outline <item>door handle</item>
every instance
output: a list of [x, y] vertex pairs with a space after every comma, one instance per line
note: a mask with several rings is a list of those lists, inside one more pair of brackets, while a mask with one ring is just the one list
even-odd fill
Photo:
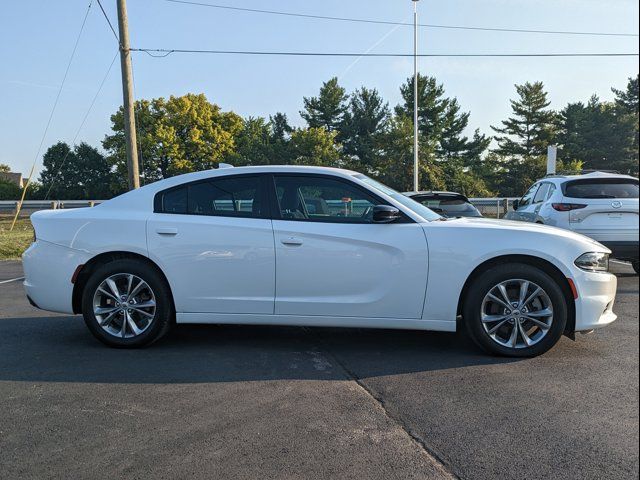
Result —
[[178, 234], [178, 230], [177, 228], [169, 227], [160, 227], [156, 229], [156, 233], [160, 235], [173, 236], [177, 235]]
[[288, 237], [281, 240], [281, 243], [287, 246], [299, 246], [303, 245], [303, 241], [301, 239], [294, 237]]

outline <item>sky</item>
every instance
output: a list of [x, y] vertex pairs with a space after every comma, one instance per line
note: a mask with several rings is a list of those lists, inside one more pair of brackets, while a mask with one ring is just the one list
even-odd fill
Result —
[[[0, 162], [26, 175], [35, 161], [37, 174], [41, 167], [43, 152], [59, 140], [71, 143], [117, 51], [116, 41], [94, 0], [51, 125], [38, 150], [89, 0], [6, 0], [0, 18]], [[303, 126], [299, 113], [305, 96], [315, 96], [323, 82], [335, 75], [349, 92], [363, 86], [377, 89], [392, 107], [400, 102], [399, 86], [414, 72], [411, 58], [404, 58], [330, 58], [270, 57], [176, 54], [160, 59], [138, 52], [132, 55], [137, 99], [202, 92], [215, 104], [244, 116], [265, 116], [284, 111], [293, 125]], [[172, 3], [165, 0], [128, 0], [131, 47], [146, 48], [351, 52], [408, 53], [413, 51], [413, 28], [284, 17]], [[543, 80], [554, 108], [560, 109], [569, 102], [585, 101], [594, 94], [607, 101], [613, 98], [611, 87], [625, 88], [628, 77], [638, 75], [638, 57], [613, 58], [421, 58], [420, 73], [436, 76], [451, 97], [457, 97], [463, 109], [470, 112], [470, 133], [476, 128], [487, 134], [510, 114], [509, 99], [515, 96], [514, 84]], [[421, 0], [418, 5], [421, 23], [510, 28], [638, 33], [638, 0]], [[519, 53], [638, 52], [638, 37], [595, 37], [450, 30], [420, 29], [421, 53]], [[310, 14], [411, 22], [413, 6], [410, 0], [198, 0], [205, 3]], [[122, 103], [119, 61], [115, 62], [77, 140], [97, 146], [110, 130], [110, 116]], [[101, 0], [112, 22], [117, 27], [115, 0]]]

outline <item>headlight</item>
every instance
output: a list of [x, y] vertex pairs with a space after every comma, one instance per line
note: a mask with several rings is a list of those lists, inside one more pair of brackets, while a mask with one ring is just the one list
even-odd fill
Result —
[[584, 270], [594, 272], [608, 272], [609, 268], [609, 254], [605, 253], [595, 252], [590, 252], [582, 255], [574, 262], [576, 266]]

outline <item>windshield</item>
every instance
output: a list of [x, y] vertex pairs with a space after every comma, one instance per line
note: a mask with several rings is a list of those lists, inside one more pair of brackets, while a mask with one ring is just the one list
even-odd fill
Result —
[[385, 185], [362, 174], [358, 174], [353, 176], [362, 181], [371, 187], [389, 196], [421, 217], [428, 221], [442, 220], [442, 217], [427, 207]]

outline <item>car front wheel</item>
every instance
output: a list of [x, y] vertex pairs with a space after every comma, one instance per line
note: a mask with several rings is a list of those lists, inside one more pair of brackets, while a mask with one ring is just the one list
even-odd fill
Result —
[[546, 352], [558, 342], [564, 332], [567, 320], [567, 307], [566, 300], [561, 288], [553, 278], [539, 268], [530, 265], [514, 263], [493, 267], [477, 277], [468, 291], [464, 304], [463, 316], [466, 327], [472, 339], [482, 348], [492, 354], [514, 357], [532, 357]]
[[99, 267], [93, 272], [84, 288], [82, 306], [85, 323], [93, 335], [102, 342], [112, 347], [129, 348], [146, 346], [161, 338], [172, 325], [173, 309], [170, 290], [163, 277], [155, 268], [141, 261], [133, 259], [121, 259], [110, 262]]

